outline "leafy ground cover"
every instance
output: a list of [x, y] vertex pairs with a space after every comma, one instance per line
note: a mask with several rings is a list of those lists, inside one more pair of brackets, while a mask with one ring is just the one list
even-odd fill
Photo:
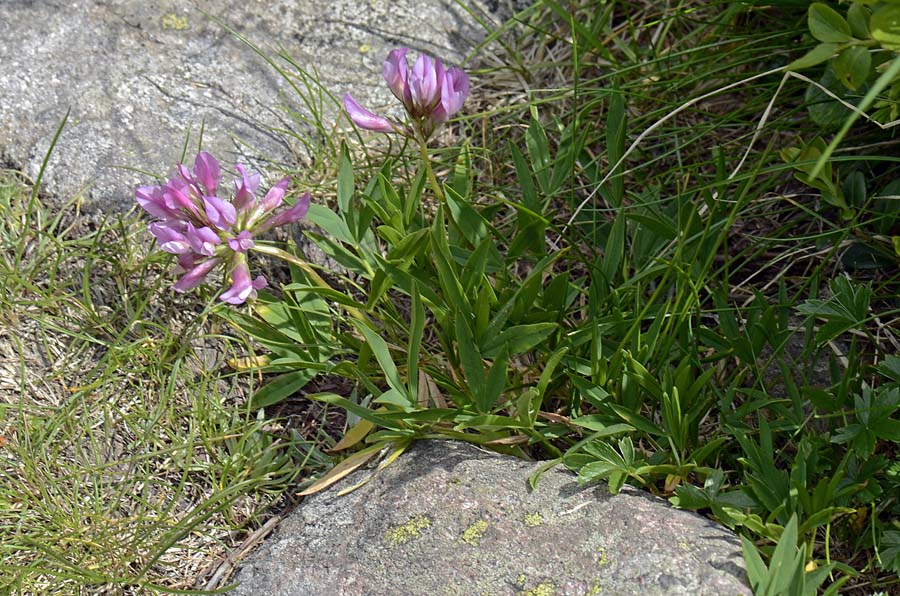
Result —
[[[92, 222], [48, 213], [35, 190], [11, 172], [0, 187], [1, 277], [0, 482], [0, 584], [22, 593], [138, 593], [219, 587], [233, 562], [298, 491], [317, 491], [347, 470], [422, 438], [454, 438], [573, 469], [584, 482], [605, 480], [614, 492], [627, 482], [716, 519], [742, 535], [751, 583], [758, 594], [896, 593], [900, 568], [900, 360], [897, 356], [897, 161], [892, 126], [897, 117], [896, 5], [889, 3], [590, 2], [565, 4], [544, 0], [518, 14], [471, 56], [472, 93], [461, 115], [442, 129], [426, 149], [360, 132], [329, 134], [313, 168], [292, 173], [300, 190], [313, 193], [302, 249], [290, 241], [270, 245], [286, 264], [248, 307], [217, 305], [215, 287], [185, 296], [167, 294], [168, 261], [152, 251], [138, 220]], [[340, 103], [283, 54], [268, 57], [311, 106]], [[31, 375], [37, 362], [53, 374]]]

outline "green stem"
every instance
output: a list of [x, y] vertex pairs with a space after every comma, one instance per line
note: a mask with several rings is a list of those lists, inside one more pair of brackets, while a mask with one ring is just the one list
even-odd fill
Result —
[[423, 163], [426, 169], [426, 175], [433, 191], [441, 204], [446, 205], [446, 199], [434, 172], [428, 155], [427, 144], [425, 141], [420, 141], [420, 152]]
[[[273, 246], [256, 243], [251, 250], [284, 260], [300, 268], [314, 284], [322, 288], [334, 291], [333, 287], [319, 275], [315, 269], [302, 259], [286, 251]], [[343, 307], [350, 316], [364, 323], [369, 324], [368, 319], [363, 312], [354, 307], [343, 305]]]

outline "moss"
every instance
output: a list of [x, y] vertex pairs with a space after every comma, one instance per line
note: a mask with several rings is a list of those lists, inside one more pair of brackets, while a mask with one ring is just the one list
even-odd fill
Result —
[[467, 528], [462, 535], [462, 541], [473, 546], [477, 546], [480, 542], [489, 525], [487, 521], [483, 520], [479, 520]]
[[184, 16], [180, 16], [175, 13], [166, 13], [161, 18], [161, 25], [164, 30], [169, 30], [182, 31], [190, 29], [188, 18]]
[[535, 527], [543, 525], [544, 521], [543, 516], [539, 513], [536, 512], [532, 513], [526, 513], [524, 517], [524, 523], [526, 527]]
[[421, 536], [422, 531], [430, 527], [432, 522], [425, 516], [418, 516], [411, 519], [405, 524], [387, 532], [385, 538], [390, 542], [392, 546], [402, 545]]

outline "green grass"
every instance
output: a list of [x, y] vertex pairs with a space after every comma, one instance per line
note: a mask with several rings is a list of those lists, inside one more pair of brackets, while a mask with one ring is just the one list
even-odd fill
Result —
[[175, 299], [167, 290], [166, 267], [158, 255], [149, 254], [144, 225], [132, 217], [96, 225], [50, 211], [31, 197], [29, 185], [13, 171], [0, 173], [0, 287], [4, 288], [0, 302], [0, 499], [0, 591], [18, 594], [142, 593], [203, 587], [239, 544], [246, 529], [277, 513], [300, 475], [328, 461], [315, 445], [298, 435], [273, 434], [273, 425], [242, 407], [252, 384], [230, 372], [224, 362], [240, 344], [215, 333], [201, 302]]
[[[428, 159], [443, 187], [432, 186], [413, 146], [335, 129], [324, 114], [338, 112], [335, 96], [285, 55], [269, 57], [312, 112], [312, 129], [327, 134], [313, 168], [294, 173], [302, 190], [315, 190], [307, 237], [334, 263], [317, 266], [333, 289], [296, 264], [275, 273], [291, 283], [262, 293], [253, 308], [230, 310], [167, 293], [167, 266], [134, 219], [93, 225], [49, 213], [12, 172], [0, 184], [0, 436], [1, 585], [22, 593], [131, 592], [220, 587], [228, 582], [217, 564], [297, 490], [322, 488], [332, 447], [360, 465], [388, 446], [401, 450], [415, 439], [455, 438], [571, 468], [583, 482], [606, 481], [614, 492], [626, 482], [713, 518], [742, 535], [753, 587], [761, 594], [896, 592], [900, 567], [900, 362], [898, 344], [897, 168], [891, 132], [857, 121], [820, 177], [810, 179], [820, 135], [825, 145], [835, 134], [820, 117], [831, 107], [802, 80], [779, 70], [815, 44], [807, 30], [806, 3], [590, 2], [562, 4], [544, 0], [494, 33], [490, 50], [476, 49], [469, 68], [476, 84], [463, 115], [443, 130]], [[298, 419], [300, 395], [320, 405], [313, 418]], [[264, 355], [244, 362], [241, 375], [224, 365], [230, 357]], [[348, 432], [339, 446], [326, 430]], [[824, 65], [802, 72], [817, 81]]]

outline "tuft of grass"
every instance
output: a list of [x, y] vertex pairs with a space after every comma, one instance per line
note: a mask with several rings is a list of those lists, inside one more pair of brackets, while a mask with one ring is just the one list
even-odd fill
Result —
[[165, 269], [159, 255], [148, 253], [144, 227], [134, 216], [94, 223], [70, 216], [65, 209], [54, 212], [32, 198], [30, 185], [17, 172], [0, 172], [0, 458], [0, 591], [17, 594], [156, 593], [202, 588], [221, 568], [247, 532], [290, 502], [286, 492], [303, 472], [325, 464], [329, 460], [313, 442], [245, 409], [250, 386], [224, 365], [241, 343], [216, 331], [202, 303], [167, 295]]

